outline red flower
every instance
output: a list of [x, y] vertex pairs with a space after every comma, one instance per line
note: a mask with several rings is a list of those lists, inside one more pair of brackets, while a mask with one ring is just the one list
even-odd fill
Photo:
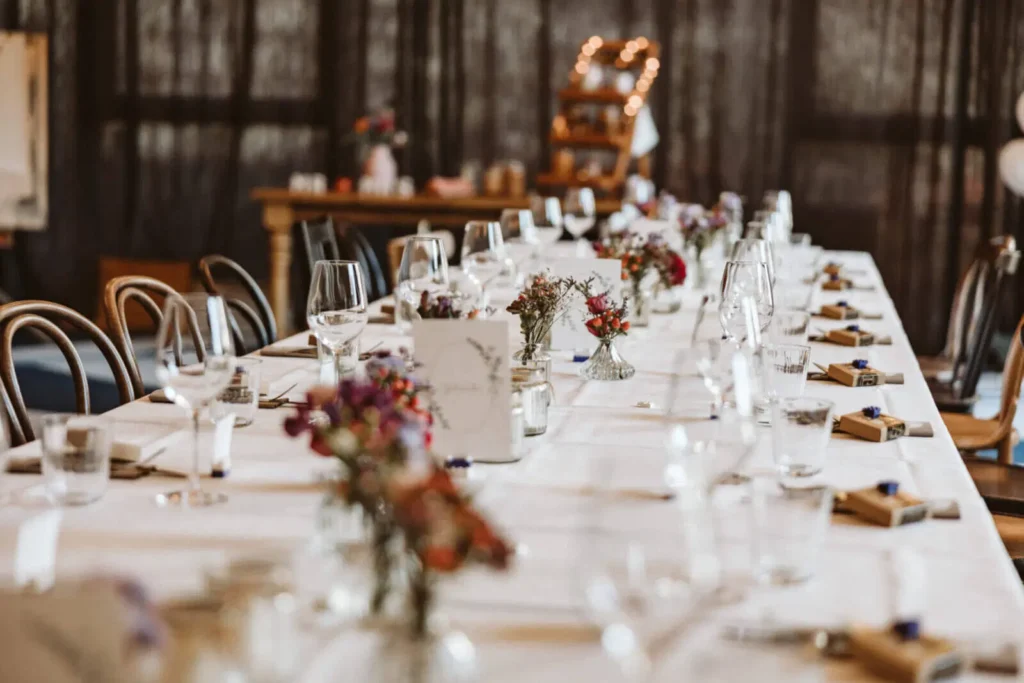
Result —
[[442, 572], [451, 572], [458, 569], [461, 563], [461, 559], [451, 547], [436, 547], [432, 546], [426, 548], [422, 554], [422, 562], [430, 569]]
[[608, 294], [604, 293], [599, 295], [593, 296], [586, 299], [586, 305], [589, 312], [594, 315], [599, 315], [608, 310], [609, 305]]
[[667, 257], [669, 281], [672, 286], [682, 285], [685, 281], [687, 272], [685, 262], [681, 256], [674, 252], [669, 252]]

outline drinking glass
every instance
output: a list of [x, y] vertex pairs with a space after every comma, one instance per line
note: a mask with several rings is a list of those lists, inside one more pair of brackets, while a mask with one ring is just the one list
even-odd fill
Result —
[[732, 358], [739, 350], [739, 345], [735, 340], [714, 338], [697, 342], [694, 346], [697, 350], [697, 367], [703, 379], [705, 386], [713, 397], [710, 410], [710, 419], [716, 419], [720, 416], [725, 396], [731, 387], [732, 369]]
[[764, 263], [769, 272], [770, 281], [773, 287], [776, 281], [776, 264], [774, 251], [769, 241], [765, 239], [746, 238], [737, 241], [733, 246], [730, 255], [730, 261], [754, 261]]
[[731, 339], [742, 341], [747, 335], [747, 323], [743, 303], [744, 298], [752, 299], [757, 312], [761, 333], [765, 330], [771, 322], [774, 312], [774, 296], [769, 274], [765, 264], [758, 261], [730, 261], [726, 265], [722, 281], [722, 296], [719, 312], [719, 317], [724, 333]]
[[594, 193], [591, 188], [569, 188], [564, 203], [564, 227], [574, 238], [577, 242], [595, 225], [597, 213]]
[[500, 221], [503, 237], [506, 241], [517, 237], [527, 244], [540, 244], [534, 221], [533, 213], [528, 210], [506, 209], [501, 212]]
[[[356, 261], [316, 261], [307, 302], [307, 319], [310, 329], [317, 338], [333, 354], [336, 376], [341, 379], [345, 372], [345, 347], [362, 333], [368, 321], [367, 298], [361, 267]], [[425, 269], [409, 271], [413, 273], [424, 274]]]
[[815, 285], [799, 280], [787, 280], [783, 282], [777, 282], [773, 289], [774, 297], [778, 309], [783, 309], [795, 311], [806, 311], [810, 309]]
[[774, 312], [769, 329], [769, 337], [774, 341], [780, 343], [799, 343], [806, 342], [810, 318], [809, 314], [804, 310], [785, 310], [779, 307]]
[[410, 329], [412, 320], [417, 318], [416, 312], [422, 293], [426, 292], [433, 297], [449, 288], [449, 273], [446, 253], [441, 238], [427, 235], [413, 235], [406, 241], [397, 277], [397, 284], [395, 292], [396, 304], [396, 322], [403, 333]]
[[106, 491], [109, 477], [112, 436], [110, 428], [94, 420], [88, 420], [75, 424], [70, 421], [73, 417], [65, 415], [47, 415], [42, 420], [41, 441], [42, 454], [41, 467], [46, 495], [57, 505], [86, 505], [100, 499]]
[[817, 474], [823, 470], [827, 447], [833, 429], [834, 402], [808, 397], [786, 397], [779, 400], [772, 405], [772, 454], [777, 470], [784, 476], [805, 477]]
[[557, 243], [561, 237], [564, 222], [560, 200], [556, 197], [545, 197], [533, 196], [531, 200], [531, 209], [538, 238], [543, 245], [551, 246]]
[[252, 358], [241, 358], [236, 360], [234, 372], [229, 386], [219, 393], [211, 406], [210, 413], [211, 419], [216, 422], [230, 414], [234, 414], [234, 426], [239, 427], [249, 426], [254, 421], [258, 407], [261, 381], [260, 360]]
[[774, 402], [778, 399], [800, 397], [805, 389], [810, 361], [811, 350], [809, 346], [794, 344], [765, 344], [762, 349], [764, 389], [769, 402]]
[[478, 280], [485, 291], [512, 267], [506, 253], [500, 224], [496, 222], [480, 221], [471, 221], [466, 224], [461, 256], [461, 266], [464, 271], [471, 274]]
[[780, 585], [791, 585], [804, 582], [813, 576], [830, 522], [833, 502], [833, 491], [829, 487], [819, 486], [800, 488], [785, 486], [775, 479], [760, 479], [754, 481], [751, 511], [755, 532], [752, 537], [760, 578], [765, 582]]
[[236, 359], [224, 300], [218, 296], [193, 293], [167, 297], [156, 339], [156, 375], [168, 398], [191, 413], [193, 424], [193, 462], [188, 478], [188, 488], [158, 495], [156, 500], [161, 506], [200, 507], [226, 502], [227, 496], [221, 493], [203, 491], [200, 484], [199, 467], [199, 434], [201, 413], [232, 380]]

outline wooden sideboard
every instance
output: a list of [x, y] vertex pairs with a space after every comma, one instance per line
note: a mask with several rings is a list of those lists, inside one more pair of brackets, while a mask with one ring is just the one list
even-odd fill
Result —
[[[359, 226], [416, 226], [420, 220], [426, 220], [436, 227], [462, 227], [471, 220], [497, 220], [504, 209], [526, 209], [529, 204], [528, 198], [504, 198], [476, 197], [456, 199], [422, 196], [405, 198], [364, 195], [356, 193], [316, 193], [296, 192], [280, 188], [254, 188], [250, 197], [262, 206], [263, 227], [269, 232], [270, 301], [279, 331], [284, 335], [290, 328], [290, 273], [293, 254], [292, 228], [295, 222], [330, 214], [336, 221]], [[619, 200], [598, 200], [598, 214], [603, 217], [619, 209]]]

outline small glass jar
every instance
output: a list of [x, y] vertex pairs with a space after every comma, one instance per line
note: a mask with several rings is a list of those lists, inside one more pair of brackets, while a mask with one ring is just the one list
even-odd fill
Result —
[[648, 327], [650, 323], [650, 316], [653, 305], [653, 294], [651, 289], [641, 284], [632, 286], [629, 322], [633, 328]]
[[514, 387], [518, 388], [522, 404], [524, 429], [525, 436], [532, 436], [545, 434], [548, 424], [548, 409], [554, 398], [553, 388], [547, 377], [546, 367], [542, 365], [531, 366], [521, 366], [513, 368], [512, 378]]

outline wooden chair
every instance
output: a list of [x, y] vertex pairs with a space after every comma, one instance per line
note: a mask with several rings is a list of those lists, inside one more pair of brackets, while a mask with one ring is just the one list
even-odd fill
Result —
[[963, 353], [953, 361], [949, 382], [932, 382], [931, 386], [934, 399], [942, 411], [968, 413], [976, 400], [977, 385], [990, 350], [999, 305], [1007, 284], [1016, 271], [1020, 258], [1013, 236], [1004, 235], [993, 239], [981, 246], [976, 261], [978, 268], [975, 280], [965, 292], [967, 306], [970, 310], [963, 321], [964, 337]]
[[320, 260], [337, 260], [341, 259], [337, 236], [333, 220], [329, 216], [311, 221], [301, 221], [300, 226], [309, 272], [312, 273], [314, 264]]
[[127, 367], [111, 339], [92, 322], [72, 309], [51, 302], [30, 300], [11, 303], [0, 306], [0, 328], [2, 332], [0, 343], [0, 378], [3, 390], [0, 397], [8, 413], [12, 444], [16, 446], [34, 440], [35, 436], [15, 371], [13, 352], [13, 337], [22, 328], [39, 330], [58, 346], [70, 367], [76, 393], [76, 412], [89, 415], [91, 408], [87, 377], [81, 360], [70, 338], [59, 324], [75, 328], [87, 335], [102, 353], [113, 373], [122, 404], [132, 401], [136, 396]]
[[[256, 282], [244, 268], [232, 259], [219, 255], [207, 255], [199, 261], [200, 279], [207, 293], [224, 297], [237, 354], [241, 355], [269, 345], [277, 341], [277, 328], [272, 310], [264, 294]], [[231, 279], [241, 285], [250, 299], [252, 304], [238, 298], [227, 297], [218, 285], [213, 270], [223, 271], [230, 275]], [[247, 344], [235, 314], [243, 319], [256, 338], [252, 348]]]
[[[164, 282], [153, 278], [142, 276], [122, 276], [110, 280], [105, 287], [104, 296], [104, 314], [115, 345], [120, 353], [128, 370], [135, 394], [140, 397], [145, 394], [145, 389], [138, 366], [138, 361], [132, 341], [125, 309], [127, 303], [133, 301], [140, 305], [158, 328], [163, 319], [162, 306], [167, 297], [180, 297], [179, 293]], [[198, 323], [194, 320], [190, 320], [190, 332], [194, 337], [199, 338]], [[159, 303], [155, 300], [154, 296], [161, 298]]]
[[341, 241], [340, 245], [343, 258], [356, 261], [360, 264], [363, 270], [368, 299], [372, 302], [389, 294], [389, 288], [379, 261], [372, 246], [358, 228], [347, 224], [340, 231]]
[[918, 356], [917, 360], [926, 379], [946, 383], [952, 380], [954, 366], [962, 362], [965, 350], [965, 338], [970, 328], [975, 322], [980, 310], [977, 299], [978, 289], [977, 284], [979, 274], [982, 268], [981, 258], [975, 258], [961, 277], [957, 285], [951, 307], [945, 343], [942, 351], [937, 356]]
[[970, 453], [994, 448], [998, 449], [998, 462], [1007, 465], [1012, 464], [1012, 451], [1017, 440], [1017, 436], [1013, 427], [1013, 421], [1017, 411], [1024, 372], [1024, 317], [1022, 317], [1016, 329], [1002, 373], [1003, 380], [999, 412], [992, 418], [978, 418], [968, 414], [943, 412], [941, 416], [957, 447], [961, 452]]
[[[397, 286], [397, 276], [405, 246], [411, 236], [407, 235], [388, 240], [387, 250], [392, 287]], [[450, 260], [455, 252], [456, 242], [454, 234], [446, 230], [438, 230], [421, 233], [421, 235], [440, 238], [447, 258]]]

